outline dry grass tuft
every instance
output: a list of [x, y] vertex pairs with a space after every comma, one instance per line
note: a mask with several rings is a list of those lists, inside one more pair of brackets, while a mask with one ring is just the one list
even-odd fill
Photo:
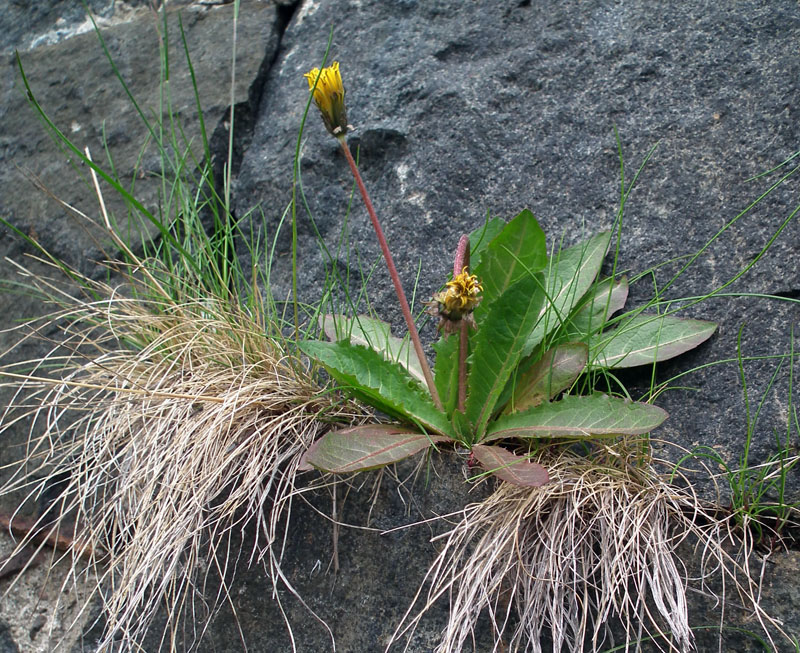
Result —
[[[181, 649], [189, 625], [188, 642], [199, 642], [203, 625], [227, 596], [227, 583], [240, 560], [264, 564], [275, 586], [292, 587], [280, 570], [285, 523], [289, 518], [299, 457], [330, 420], [350, 420], [358, 410], [319, 390], [298, 360], [289, 353], [264, 314], [221, 299], [190, 292], [182, 303], [152, 289], [126, 298], [118, 288], [82, 279], [91, 292], [77, 299], [42, 278], [34, 280], [46, 295], [59, 301], [62, 309], [37, 325], [28, 325], [32, 337], [58, 324], [66, 336], [48, 355], [15, 369], [26, 369], [17, 379], [13, 368], [4, 370], [20, 386], [11, 412], [3, 414], [3, 430], [30, 418], [30, 437], [25, 461], [3, 491], [26, 489], [33, 500], [42, 495], [55, 478], [68, 479], [59, 500], [55, 525], [41, 524], [41, 528], [65, 530], [74, 520], [78, 536], [72, 551], [75, 578], [82, 576], [95, 587], [105, 609], [106, 627], [98, 650], [135, 650], [163, 602], [170, 618], [164, 644]], [[233, 543], [255, 524], [251, 551], [244, 552]], [[208, 597], [210, 575], [223, 580], [215, 596]]]
[[[427, 597], [422, 586], [392, 641], [413, 632], [425, 611], [445, 594], [450, 598], [450, 617], [436, 653], [454, 653], [468, 649], [479, 620], [487, 617], [494, 633], [494, 651], [540, 652], [546, 647], [556, 651], [602, 650], [603, 645], [613, 645], [612, 623], [620, 624], [629, 647], [650, 638], [659, 650], [691, 651], [693, 638], [686, 609], [687, 573], [675, 551], [684, 542], [695, 547], [701, 560], [700, 578], [693, 579], [707, 592], [706, 581], [715, 578], [734, 588], [762, 625], [780, 628], [758, 605], [758, 584], [747, 565], [752, 543], [731, 535], [736, 524], [699, 500], [689, 489], [680, 488], [655, 472], [654, 466], [640, 463], [641, 445], [620, 443], [614, 450], [606, 449], [601, 459], [585, 457], [567, 449], [541, 461], [550, 470], [551, 483], [535, 490], [503, 484], [484, 501], [467, 506], [453, 529], [439, 537], [445, 544], [426, 577]], [[412, 617], [416, 604], [423, 607]]]

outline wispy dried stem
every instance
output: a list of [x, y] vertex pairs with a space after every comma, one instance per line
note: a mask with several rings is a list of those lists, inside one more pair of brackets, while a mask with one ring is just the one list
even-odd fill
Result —
[[609, 644], [610, 626], [620, 624], [629, 643], [651, 638], [659, 651], [691, 651], [694, 637], [690, 628], [686, 597], [688, 579], [675, 551], [683, 541], [694, 545], [701, 555], [701, 583], [714, 574], [733, 586], [763, 626], [781, 627], [758, 606], [759, 584], [748, 567], [748, 550], [739, 558], [728, 552], [732, 522], [708, 509], [691, 491], [671, 485], [651, 469], [623, 461], [610, 467], [564, 450], [559, 455], [544, 460], [552, 480], [541, 488], [529, 489], [503, 484], [484, 501], [467, 506], [453, 529], [439, 538], [444, 545], [426, 577], [427, 593], [422, 588], [408, 614], [392, 641], [413, 632], [425, 611], [444, 596], [450, 599], [450, 616], [436, 653], [461, 652], [471, 639], [480, 618], [487, 617], [496, 638], [493, 651], [521, 651], [539, 653], [544, 647], [575, 652], [600, 649]]
[[[69, 479], [60, 499], [57, 524], [30, 530], [29, 542], [41, 537], [42, 530], [58, 529], [63, 518], [79, 524], [73, 552], [75, 574], [90, 581], [105, 608], [107, 626], [97, 650], [109, 650], [121, 644], [135, 651], [163, 600], [169, 607], [169, 627], [180, 633], [182, 620], [208, 619], [228, 595], [224, 583], [216, 599], [201, 596], [208, 575], [234, 571], [241, 552], [230, 545], [249, 523], [254, 537], [246, 561], [264, 563], [275, 586], [292, 587], [281, 570], [283, 531], [291, 506], [300, 456], [325, 427], [319, 417], [349, 422], [362, 411], [350, 403], [339, 403], [316, 386], [278, 340], [264, 336], [268, 327], [252, 314], [213, 297], [175, 301], [125, 297], [117, 290], [91, 281], [98, 300], [60, 298], [66, 305], [42, 324], [30, 326], [38, 334], [47, 325], [66, 325], [66, 340], [43, 359], [28, 362], [29, 373], [17, 371], [26, 364], [4, 371], [21, 390], [14, 402], [18, 413], [5, 412], [3, 430], [29, 418], [31, 435], [25, 462], [3, 491], [26, 489], [33, 498], [45, 491], [50, 479], [63, 474]], [[42, 288], [52, 296], [54, 285], [42, 279]], [[58, 371], [52, 378], [43, 371], [50, 366]]]

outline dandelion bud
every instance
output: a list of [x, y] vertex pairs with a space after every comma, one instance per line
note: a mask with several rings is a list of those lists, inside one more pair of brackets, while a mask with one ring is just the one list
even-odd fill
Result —
[[308, 80], [309, 90], [313, 90], [313, 99], [321, 114], [327, 130], [336, 137], [344, 136], [348, 130], [348, 126], [344, 99], [345, 91], [339, 69], [339, 63], [334, 61], [331, 66], [322, 69], [314, 68], [303, 76]]

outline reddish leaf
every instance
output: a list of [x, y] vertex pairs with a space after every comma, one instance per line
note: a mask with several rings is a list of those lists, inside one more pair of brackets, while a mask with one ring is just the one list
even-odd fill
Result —
[[450, 440], [444, 436], [432, 436], [409, 430], [408, 427], [389, 424], [369, 424], [330, 432], [314, 443], [302, 458], [300, 465], [301, 470], [316, 468], [326, 472], [341, 474], [362, 471], [376, 468], [396, 462], [427, 448], [432, 444]]
[[487, 445], [473, 445], [472, 452], [482, 467], [504, 481], [516, 485], [530, 487], [537, 487], [549, 482], [549, 477], [547, 470], [537, 463], [532, 462], [525, 457], [519, 456], [502, 447]]
[[529, 410], [500, 417], [492, 423], [483, 441], [512, 438], [561, 437], [590, 437], [615, 436], [624, 434], [637, 435], [649, 432], [659, 426], [668, 416], [664, 410], [654, 405], [631, 401], [599, 394], [588, 396], [567, 396], [556, 402], [542, 404]]

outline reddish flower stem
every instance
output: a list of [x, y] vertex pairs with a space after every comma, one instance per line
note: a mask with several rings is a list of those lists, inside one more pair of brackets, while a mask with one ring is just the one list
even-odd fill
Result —
[[[463, 412], [465, 408], [467, 381], [467, 366], [466, 361], [468, 350], [468, 331], [469, 327], [466, 320], [460, 320], [459, 339], [458, 364], [458, 386], [457, 409]], [[454, 267], [453, 276], [454, 278], [462, 272], [466, 266], [468, 269], [470, 262], [470, 250], [469, 237], [466, 235], [462, 235], [459, 240], [454, 261]]]
[[361, 194], [375, 231], [393, 283], [408, 330], [410, 337], [419, 361], [434, 404], [440, 410], [444, 410], [435, 385], [434, 379], [423, 350], [420, 338], [412, 317], [409, 305], [404, 292], [387, 243], [370, 198], [344, 136], [340, 136], [339, 141]]
[[453, 278], [457, 276], [463, 271], [464, 267], [469, 267], [470, 263], [470, 256], [469, 237], [466, 235], [462, 235], [459, 240], [454, 261], [454, 265]]

